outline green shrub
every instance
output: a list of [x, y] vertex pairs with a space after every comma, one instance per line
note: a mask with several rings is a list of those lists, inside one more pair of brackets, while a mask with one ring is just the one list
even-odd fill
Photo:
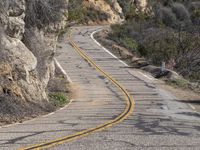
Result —
[[91, 7], [89, 8], [84, 9], [84, 15], [87, 19], [86, 18], [87, 21], [91, 20], [95, 22], [96, 21], [104, 21], [105, 19], [105, 21], [109, 18], [108, 14], [105, 13], [95, 9]]
[[122, 38], [121, 41], [122, 45], [133, 52], [135, 52], [137, 49], [138, 45], [136, 41], [132, 38], [126, 37]]
[[79, 23], [88, 23], [90, 20], [95, 22], [96, 21], [102, 21], [106, 20], [105, 21], [109, 18], [108, 14], [105, 13], [95, 9], [92, 7], [87, 8], [83, 7], [82, 2], [82, 0], [69, 0], [69, 15], [68, 20], [71, 21], [77, 21]]
[[172, 10], [175, 14], [178, 20], [183, 21], [189, 21], [190, 20], [190, 16], [189, 12], [183, 4], [179, 3], [174, 3], [172, 6]]
[[[112, 32], [109, 34], [109, 38], [132, 51], [134, 53], [136, 48], [137, 55], [147, 58], [150, 62], [155, 65], [160, 66], [163, 61], [165, 61], [167, 66], [168, 66], [176, 71], [186, 78], [195, 81], [200, 80], [200, 52], [199, 54], [200, 40], [199, 36], [200, 34], [200, 27], [197, 25], [200, 25], [200, 2], [195, 1], [189, 2], [182, 0], [163, 0], [158, 2], [152, 1], [150, 3], [152, 6], [153, 16], [147, 18], [143, 13], [139, 13], [134, 16], [126, 18], [127, 19], [125, 23], [121, 25], [111, 25]], [[131, 1], [126, 1], [118, 0], [123, 7], [124, 10], [129, 10], [130, 6], [126, 5]], [[183, 84], [178, 82], [177, 84]], [[128, 11], [125, 12], [128, 14]]]
[[160, 9], [160, 14], [161, 12], [160, 17], [162, 18], [160, 18], [164, 24], [168, 26], [173, 27], [175, 26], [177, 21], [176, 20], [176, 16], [175, 15], [170, 8], [168, 8], [164, 7]]
[[69, 101], [65, 94], [63, 93], [53, 93], [49, 95], [50, 99], [51, 102], [54, 106], [59, 107], [66, 105], [68, 102], [69, 104]]
[[186, 80], [182, 79], [173, 79], [175, 80], [170, 80], [167, 82], [168, 84], [173, 86], [178, 87], [185, 89], [187, 89], [189, 84], [190, 83]]
[[82, 0], [69, 0], [68, 15], [68, 20], [71, 21], [77, 21], [79, 23], [83, 21], [84, 17], [84, 10], [82, 6]]
[[128, 8], [127, 13], [126, 11], [125, 18], [128, 20], [130, 20], [137, 16], [136, 11], [136, 9], [134, 5], [130, 5]]
[[122, 9], [125, 16], [127, 16], [125, 15], [129, 12], [130, 8], [130, 1], [124, 0], [117, 0]]
[[190, 7], [189, 7], [191, 14], [191, 19], [194, 24], [199, 25], [200, 25], [200, 2], [194, 2], [196, 3], [191, 3]]
[[145, 48], [146, 47], [141, 44], [138, 45], [138, 50], [139, 56], [146, 57], [147, 57], [149, 52], [147, 52], [149, 51]]

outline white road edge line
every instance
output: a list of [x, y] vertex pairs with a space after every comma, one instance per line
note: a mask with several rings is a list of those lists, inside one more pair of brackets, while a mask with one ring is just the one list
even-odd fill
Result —
[[65, 71], [57, 60], [58, 59], [54, 58], [54, 61], [57, 66], [57, 68], [58, 66], [61, 71], [66, 77], [71, 84], [72, 82], [71, 78], [67, 75], [66, 71]]
[[71, 99], [69, 103], [65, 106], [57, 110], [56, 111], [45, 115], [39, 116], [35, 118], [25, 121], [21, 123], [17, 122], [17, 123], [7, 125], [1, 126], [0, 125], [0, 129], [3, 128], [7, 128], [12, 126], [19, 125], [26, 123], [29, 123], [30, 122], [38, 119], [47, 117], [53, 115], [57, 112], [62, 110], [68, 107], [69, 107], [69, 106], [74, 100], [75, 99]]
[[[117, 56], [112, 53], [98, 42], [94, 37], [94, 33], [95, 34], [103, 29], [99, 29], [99, 30], [92, 32], [92, 34], [90, 36], [93, 41], [105, 51], [111, 55], [113, 57], [123, 64], [127, 67], [129, 67], [129, 65], [123, 61], [118, 58]], [[139, 73], [150, 80], [156, 80], [154, 78], [144, 74], [142, 72], [138, 71]]]
[[196, 110], [196, 108], [191, 104], [187, 104], [194, 110]]
[[191, 104], [187, 104], [190, 105], [188, 106], [192, 108], [194, 112], [200, 115], [200, 114], [197, 110], [196, 112], [196, 108]]
[[102, 49], [108, 53], [113, 57], [123, 64], [127, 67], [129, 67], [129, 65], [125, 63], [125, 62], [121, 60], [116, 56], [109, 51], [109, 50], [104, 47], [94, 38], [94, 34], [102, 30], [103, 29], [99, 29], [99, 30], [92, 32], [92, 34], [90, 36], [96, 44], [102, 48]]
[[137, 72], [144, 76], [150, 80], [156, 80], [154, 78], [143, 73], [139, 71]]

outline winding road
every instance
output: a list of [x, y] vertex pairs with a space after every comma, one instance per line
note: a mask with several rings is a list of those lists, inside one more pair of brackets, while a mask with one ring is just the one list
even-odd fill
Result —
[[[58, 45], [57, 56], [57, 60], [70, 77], [73, 83], [78, 90], [77, 98], [68, 106], [52, 114], [18, 124], [0, 128], [0, 150], [31, 149], [76, 150], [140, 150], [138, 149], [147, 150], [176, 150], [200, 150], [200, 114], [190, 109], [189, 105], [176, 101], [175, 97], [166, 91], [156, 86], [157, 80], [152, 77], [130, 67], [111, 54], [104, 48], [100, 45], [92, 38], [92, 34], [103, 27], [97, 26], [86, 26], [84, 27], [73, 27], [70, 39], [67, 34]], [[135, 102], [135, 108], [133, 108]]]

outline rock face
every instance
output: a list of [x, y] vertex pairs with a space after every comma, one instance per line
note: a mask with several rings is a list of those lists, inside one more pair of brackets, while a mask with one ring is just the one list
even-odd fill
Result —
[[[54, 56], [57, 38], [57, 32], [65, 26], [66, 15], [67, 9], [60, 11], [63, 12], [60, 21], [54, 21], [53, 23], [49, 23], [44, 27], [38, 28], [37, 24], [33, 26], [27, 24], [26, 16], [29, 15], [30, 17], [31, 8], [29, 6], [33, 6], [31, 3], [32, 0], [2, 0], [0, 7], [0, 63], [0, 119], [1, 122], [1, 111], [2, 101], [6, 99], [8, 100], [15, 99], [19, 101], [29, 102], [41, 105], [48, 102], [47, 89], [48, 84], [50, 80], [54, 78], [55, 67], [54, 62]], [[45, 4], [50, 3], [48, 0], [35, 0], [36, 3], [39, 4], [45, 1]], [[62, 0], [63, 3], [67, 4], [67, 1]], [[33, 18], [36, 16], [31, 16]]]
[[122, 9], [118, 3], [117, 0], [110, 0], [109, 2], [106, 0], [84, 0], [83, 3], [84, 7], [88, 8], [92, 8], [98, 11], [100, 11], [108, 15], [108, 17], [106, 21], [109, 23], [118, 23], [122, 21], [123, 21], [123, 14]]
[[131, 0], [131, 3], [135, 5], [137, 9], [137, 11], [148, 12], [149, 11], [148, 4], [148, 0]]

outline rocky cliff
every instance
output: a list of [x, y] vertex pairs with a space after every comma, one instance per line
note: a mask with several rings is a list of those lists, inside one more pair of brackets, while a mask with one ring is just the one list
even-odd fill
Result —
[[148, 1], [146, 0], [97, 0], [69, 0], [69, 21], [75, 21], [82, 24], [110, 24], [121, 23], [126, 18], [127, 12], [130, 16], [134, 11], [141, 12], [145, 12], [149, 11], [148, 6]]
[[83, 2], [83, 6], [87, 8], [87, 9], [92, 8], [97, 11], [99, 11], [107, 15], [107, 18], [104, 20], [109, 23], [114, 23], [121, 22], [123, 19], [123, 14], [122, 9], [119, 5], [117, 1], [118, 0], [109, 0], [111, 1], [103, 0], [84, 0]]
[[69, 21], [74, 21], [78, 22], [82, 24], [100, 24], [117, 23], [122, 21], [124, 17], [123, 16], [122, 8], [120, 6], [117, 0], [69, 0]]
[[2, 0], [0, 4], [0, 45], [0, 117], [0, 121], [10, 121], [21, 118], [33, 113], [33, 112], [37, 113], [50, 110], [45, 106], [49, 105], [48, 98], [48, 85], [50, 81], [54, 79], [55, 71], [56, 67], [54, 61], [54, 56], [57, 38], [57, 34], [60, 29], [64, 28], [65, 24], [67, 10], [66, 7], [68, 0]]
[[131, 3], [135, 5], [137, 9], [137, 11], [142, 11], [143, 12], [147, 11], [148, 5], [148, 0], [131, 0]]

